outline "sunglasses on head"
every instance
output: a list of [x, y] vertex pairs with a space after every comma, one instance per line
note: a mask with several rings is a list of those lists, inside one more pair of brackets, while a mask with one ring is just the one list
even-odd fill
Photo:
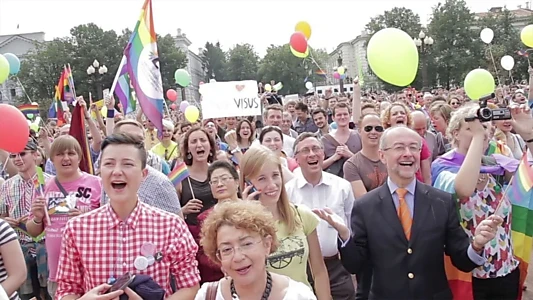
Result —
[[373, 128], [376, 132], [382, 132], [384, 131], [384, 127], [380, 125], [376, 126], [374, 126], [368, 125], [363, 128], [365, 132], [371, 132]]

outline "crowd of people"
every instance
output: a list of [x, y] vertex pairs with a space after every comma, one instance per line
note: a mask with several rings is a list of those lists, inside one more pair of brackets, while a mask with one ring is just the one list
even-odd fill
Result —
[[[533, 119], [527, 99], [532, 100], [533, 69], [530, 69], [530, 86], [499, 86], [489, 108], [509, 107], [513, 119], [484, 122], [474, 117], [480, 105], [466, 97], [462, 88], [423, 90], [408, 89], [392, 94], [362, 91], [356, 78], [352, 94], [327, 92], [284, 102], [281, 97], [262, 92], [263, 115], [204, 119], [189, 123], [178, 110], [165, 116], [162, 133], [140, 111], [132, 119], [114, 111], [114, 98], [107, 98], [108, 115], [102, 116], [96, 107], [79, 98], [87, 127], [89, 152], [69, 132], [69, 125], [50, 120], [38, 133], [33, 131], [24, 150], [19, 153], [0, 152], [0, 169], [5, 180], [0, 181], [0, 284], [11, 299], [205, 299], [209, 300], [236, 299], [453, 299], [445, 271], [445, 260], [450, 260], [457, 269], [472, 274], [472, 299], [518, 299], [523, 281], [513, 251], [510, 202], [502, 193], [517, 165], [525, 150], [533, 146]], [[167, 176], [184, 162], [188, 176], [176, 185]], [[80, 161], [88, 152], [96, 174], [80, 171]], [[43, 168], [46, 183], [42, 191], [34, 183], [39, 167]]]

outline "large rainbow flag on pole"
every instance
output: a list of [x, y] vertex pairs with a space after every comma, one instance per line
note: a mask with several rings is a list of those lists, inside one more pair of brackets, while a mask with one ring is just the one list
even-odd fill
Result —
[[130, 113], [136, 110], [136, 100], [133, 94], [133, 90], [131, 87], [131, 83], [126, 64], [127, 60], [126, 56], [123, 56], [118, 69], [113, 83], [110, 92], [111, 94], [115, 94], [119, 100], [122, 106], [123, 113], [126, 114]]
[[141, 13], [140, 18], [136, 25], [129, 42], [124, 51], [126, 58], [126, 65], [128, 73], [138, 101], [144, 114], [155, 126], [158, 130], [159, 136], [163, 130], [162, 121], [163, 117], [164, 101], [162, 82], [157, 46], [152, 13], [152, 0], [145, 0]]

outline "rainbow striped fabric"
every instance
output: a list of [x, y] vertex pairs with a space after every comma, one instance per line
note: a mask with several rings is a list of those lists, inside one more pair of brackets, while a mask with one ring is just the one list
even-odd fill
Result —
[[39, 107], [38, 105], [28, 104], [24, 104], [26, 105], [22, 105], [18, 106], [18, 109], [26, 116], [30, 115], [28, 114], [39, 115]]
[[152, 13], [152, 0], [145, 0], [141, 13], [140, 18], [136, 25], [129, 42], [124, 51], [126, 58], [126, 66], [135, 94], [144, 114], [155, 126], [158, 130], [158, 134], [161, 135], [163, 128], [162, 124], [164, 104], [164, 100], [162, 82], [157, 46]]
[[129, 75], [127, 71], [126, 63], [127, 59], [126, 56], [123, 56], [113, 83], [111, 88], [111, 92], [115, 94], [119, 100], [122, 106], [123, 113], [127, 114], [132, 112], [136, 110], [136, 100], [134, 96]]
[[521, 284], [522, 287], [527, 275], [528, 266], [530, 262], [533, 239], [533, 172], [527, 159], [527, 150], [523, 155], [520, 164], [511, 181], [506, 194], [512, 205], [512, 220], [511, 224], [513, 247], [514, 255], [519, 261]]
[[188, 177], [189, 177], [189, 172], [185, 162], [180, 162], [182, 163], [177, 164], [173, 171], [169, 173], [168, 178], [171, 180], [175, 187], [176, 187], [184, 180]]

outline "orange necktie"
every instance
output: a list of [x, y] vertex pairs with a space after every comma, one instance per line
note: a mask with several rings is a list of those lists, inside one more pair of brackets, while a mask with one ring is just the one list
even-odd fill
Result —
[[400, 220], [400, 222], [402, 226], [407, 239], [409, 240], [410, 238], [412, 222], [412, 218], [410, 213], [409, 208], [405, 199], [405, 197], [408, 192], [405, 188], [398, 188], [396, 191], [397, 196], [398, 195], [399, 199], [398, 216]]

